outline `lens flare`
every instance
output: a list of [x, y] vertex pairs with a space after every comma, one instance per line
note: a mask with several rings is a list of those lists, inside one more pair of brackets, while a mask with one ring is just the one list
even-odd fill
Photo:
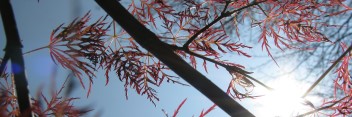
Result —
[[282, 117], [290, 117], [299, 115], [306, 111], [310, 108], [312, 107], [304, 103], [306, 101], [300, 97], [305, 90], [305, 83], [303, 83], [292, 78], [282, 78], [277, 80], [276, 80], [271, 83], [274, 88], [274, 90], [272, 91], [268, 91], [264, 97], [258, 98], [259, 103], [261, 104], [261, 108], [259, 110], [259, 116]]

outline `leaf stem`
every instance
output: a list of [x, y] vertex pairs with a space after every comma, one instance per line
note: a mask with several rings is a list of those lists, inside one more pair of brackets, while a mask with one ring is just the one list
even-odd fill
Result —
[[27, 52], [24, 52], [23, 55], [25, 55], [33, 52], [47, 48], [51, 47], [49, 46], [45, 46], [31, 50]]

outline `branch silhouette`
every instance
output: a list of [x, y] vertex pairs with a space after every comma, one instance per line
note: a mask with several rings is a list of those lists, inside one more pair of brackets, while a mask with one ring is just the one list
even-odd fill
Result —
[[189, 83], [215, 103], [222, 109], [231, 116], [251, 117], [255, 116], [235, 101], [207, 78], [192, 67], [185, 61], [171, 50], [168, 45], [160, 41], [156, 35], [145, 27], [128, 12], [120, 3], [115, 0], [96, 0], [97, 3], [127, 32], [143, 47], [150, 52], [177, 74]]
[[21, 114], [20, 116], [26, 117], [31, 117], [30, 106], [30, 101], [28, 88], [28, 83], [25, 74], [25, 70], [24, 62], [22, 54], [22, 46], [19, 35], [18, 33], [14, 15], [11, 4], [10, 5], [10, 0], [1, 0], [0, 3], [0, 10], [3, 23], [5, 31], [6, 37], [5, 57], [5, 61], [1, 64], [1, 72], [3, 72], [3, 68], [7, 61], [6, 59], [7, 57], [10, 61], [11, 60], [12, 67], [12, 72], [14, 75], [14, 81], [16, 89], [17, 94], [17, 98]]

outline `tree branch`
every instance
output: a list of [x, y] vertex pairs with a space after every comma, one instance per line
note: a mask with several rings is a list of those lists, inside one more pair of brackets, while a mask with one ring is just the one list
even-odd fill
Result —
[[223, 18], [230, 16], [233, 14], [242, 10], [258, 4], [264, 2], [266, 1], [264, 1], [258, 2], [254, 1], [247, 5], [235, 10], [228, 12], [230, 11], [226, 12], [226, 10], [227, 8], [230, 3], [231, 2], [227, 1], [226, 2], [225, 6], [222, 12], [220, 13], [222, 14], [210, 23], [204, 27], [195, 34], [188, 40], [187, 41], [183, 46], [183, 48], [188, 49], [188, 45], [192, 43], [198, 36], [208, 29], [213, 25], [219, 21]]
[[134, 38], [136, 42], [140, 44], [143, 47], [150, 52], [177, 74], [189, 83], [206, 96], [223, 110], [231, 116], [246, 117], [253, 117], [254, 115], [252, 114], [229, 96], [207, 78], [192, 67], [185, 61], [171, 50], [168, 45], [159, 40], [159, 38], [131, 15], [120, 3], [115, 0], [95, 0], [115, 21]]
[[0, 77], [4, 72], [5, 74], [5, 68], [7, 63], [9, 59], [9, 58], [8, 54], [5, 53], [4, 57], [1, 62], [0, 69]]
[[309, 89], [303, 94], [302, 98], [306, 97], [308, 94], [309, 93], [313, 90], [313, 87], [314, 89], [316, 85], [332, 70], [332, 68], [336, 66], [338, 62], [342, 60], [344, 56], [352, 50], [352, 45], [350, 45], [350, 46], [337, 60], [323, 73], [314, 83], [310, 88], [309, 86]]
[[315, 109], [306, 113], [296, 116], [297, 117], [302, 117], [315, 113], [320, 111], [323, 110], [327, 109], [332, 107], [343, 100], [349, 96], [345, 96], [345, 97], [327, 106], [322, 107], [317, 109]]
[[261, 3], [266, 2], [266, 0], [265, 0], [258, 2], [256, 2], [255, 0], [253, 1], [249, 4], [238, 9], [228, 12], [225, 13], [226, 17], [231, 15], [244, 9], [257, 5]]
[[182, 48], [184, 47], [179, 47], [174, 45], [170, 45], [171, 48], [175, 50], [180, 50], [185, 52], [189, 54], [197, 57], [207, 61], [211, 62], [220, 66], [228, 70], [233, 70], [248, 78], [264, 87], [269, 90], [273, 90], [274, 89], [266, 85], [260, 81], [253, 77], [247, 74], [251, 73], [249, 72], [244, 70], [236, 66], [230, 66], [222, 63], [213, 59], [208, 58], [199, 54], [193, 52], [188, 49]]
[[12, 73], [14, 74], [15, 84], [17, 95], [17, 99], [19, 106], [21, 116], [25, 117], [26, 116], [31, 117], [31, 111], [30, 102], [27, 79], [26, 79], [25, 75], [25, 71], [24, 62], [22, 54], [22, 49], [21, 51], [22, 46], [19, 35], [17, 29], [14, 15], [11, 4], [10, 5], [10, 0], [0, 0], [0, 10], [3, 23], [5, 31], [7, 42], [5, 49], [5, 55], [9, 55], [8, 56], [11, 61], [12, 65]]
[[258, 4], [257, 5], [259, 8], [263, 13], [266, 17], [270, 17], [268, 15], [262, 7]]
[[208, 24], [200, 30], [197, 32], [189, 39], [187, 41], [183, 46], [183, 48], [187, 49], [188, 51], [188, 45], [194, 41], [199, 35], [208, 29], [213, 25], [219, 21], [223, 18], [225, 17], [225, 13], [228, 6], [230, 2], [226, 1], [225, 7], [224, 8], [222, 12], [220, 13], [222, 14], [210, 23]]

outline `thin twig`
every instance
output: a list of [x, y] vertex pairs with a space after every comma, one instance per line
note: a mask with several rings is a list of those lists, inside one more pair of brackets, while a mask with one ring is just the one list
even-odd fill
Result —
[[198, 36], [209, 28], [213, 25], [219, 21], [223, 18], [225, 17], [225, 13], [227, 8], [230, 3], [231, 2], [226, 1], [225, 6], [222, 12], [220, 13], [222, 14], [210, 23], [208, 24], [200, 30], [195, 34], [188, 40], [187, 41], [183, 46], [183, 47], [188, 49], [188, 45], [194, 41]]
[[266, 17], [268, 17], [268, 16], [264, 9], [258, 4], [259, 5], [257, 5], [262, 12], [263, 12]]
[[225, 1], [225, 5], [224, 8], [221, 13], [225, 13], [228, 7], [228, 5], [232, 2], [230, 1]]
[[313, 89], [314, 88], [315, 88], [318, 83], [332, 70], [332, 68], [336, 66], [338, 62], [342, 60], [344, 56], [352, 50], [352, 45], [336, 60], [320, 77], [314, 82], [314, 84], [310, 87], [309, 88], [303, 95], [302, 98], [305, 98]]
[[174, 45], [170, 45], [170, 49], [171, 48], [175, 50], [180, 50], [185, 52], [191, 55], [202, 59], [213, 63], [225, 68], [225, 69], [229, 69], [233, 70], [250, 79], [255, 82], [256, 82], [262, 86], [269, 90], [273, 90], [274, 89], [266, 85], [260, 81], [253, 77], [248, 75], [248, 73], [251, 73], [249, 72], [244, 70], [236, 66], [230, 66], [222, 63], [213, 59], [209, 58], [206, 57], [199, 54], [193, 52], [182, 47], [179, 47]]
[[187, 41], [183, 46], [183, 48], [188, 49], [189, 44], [190, 44], [201, 34], [208, 29], [213, 25], [222, 19], [242, 10], [258, 4], [266, 1], [256, 2], [254, 1], [247, 5], [237, 9], [229, 12], [228, 10], [226, 13], [226, 10], [228, 6], [231, 3], [227, 1], [226, 2], [225, 7], [221, 13], [222, 14], [210, 23], [204, 27], [195, 34], [190, 38]]
[[254, 1], [249, 4], [238, 9], [234, 10], [230, 12], [225, 13], [226, 16], [225, 17], [229, 16], [244, 9], [251, 7], [255, 5], [257, 5], [266, 1], [267, 0], [265, 0], [258, 2]]
[[323, 110], [327, 109], [332, 107], [343, 100], [349, 96], [345, 96], [345, 97], [327, 106], [322, 107], [317, 109], [315, 109], [306, 113], [296, 116], [297, 117], [303, 117], [317, 112]]
[[[226, 1], [225, 7], [221, 13], [222, 14], [213, 21], [204, 27], [190, 38], [183, 46], [182, 48], [176, 47], [177, 49], [181, 49], [186, 52], [192, 55], [200, 58], [214, 63], [215, 64], [217, 64], [227, 69], [230, 67], [230, 66], [226, 65], [209, 58], [199, 55], [196, 53], [190, 51], [188, 47], [188, 45], [194, 41], [198, 36], [220, 20], [225, 17], [231, 16], [233, 14], [242, 10], [250, 7], [255, 5], [259, 5], [261, 3], [265, 2], [266, 0], [258, 2], [254, 1], [247, 5], [235, 10], [228, 12], [225, 11], [230, 3], [229, 1]], [[256, 82], [269, 90], [273, 90], [274, 89], [268, 86], [256, 79], [248, 75], [248, 72], [242, 69], [235, 66], [231, 66], [232, 68], [229, 69], [235, 69], [235, 71], [239, 73]], [[259, 7], [261, 8], [260, 5]]]

